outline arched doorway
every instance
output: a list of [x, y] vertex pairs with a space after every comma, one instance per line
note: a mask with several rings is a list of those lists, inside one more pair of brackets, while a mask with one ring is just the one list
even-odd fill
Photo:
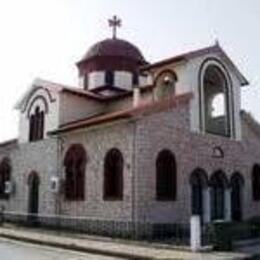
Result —
[[244, 182], [244, 180], [240, 173], [234, 173], [231, 178], [230, 187], [231, 185], [231, 212], [232, 220], [237, 221], [241, 221], [242, 219], [242, 197], [243, 191], [242, 193]]
[[192, 215], [198, 215], [200, 216], [202, 221], [203, 221], [204, 209], [205, 208], [204, 201], [204, 191], [207, 187], [208, 183], [207, 176], [206, 172], [202, 169], [198, 168], [192, 172], [190, 179], [191, 191], [191, 211]]
[[40, 180], [38, 175], [36, 172], [32, 172], [29, 174], [28, 181], [28, 218], [29, 222], [33, 222], [37, 221], [37, 217], [39, 208], [39, 188]]
[[212, 220], [216, 220], [225, 219], [226, 214], [225, 209], [225, 192], [228, 186], [228, 181], [226, 177], [224, 172], [220, 171], [216, 171], [211, 177], [210, 179], [211, 193], [211, 218]]

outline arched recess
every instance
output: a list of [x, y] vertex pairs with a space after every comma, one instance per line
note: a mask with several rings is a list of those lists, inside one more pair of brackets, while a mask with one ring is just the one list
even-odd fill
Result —
[[209, 58], [204, 61], [201, 66], [199, 74], [199, 96], [200, 118], [200, 127], [202, 132], [229, 137], [235, 137], [234, 112], [234, 106], [233, 87], [231, 78], [228, 71], [223, 63], [218, 60], [214, 58]]
[[0, 165], [0, 199], [7, 199], [9, 198], [9, 194], [6, 193], [6, 183], [10, 181], [11, 179], [11, 173], [12, 169], [11, 165], [11, 161], [8, 157], [4, 157], [1, 162]]
[[87, 160], [87, 155], [84, 147], [80, 144], [72, 144], [68, 149], [65, 155], [64, 161], [65, 179], [65, 184], [64, 182], [65, 190], [65, 199], [73, 201], [82, 200], [86, 199], [85, 198], [85, 172]]
[[38, 173], [34, 171], [33, 171], [29, 174], [28, 179], [28, 221], [33, 224], [37, 221], [37, 217], [39, 210], [39, 192], [40, 178]]
[[156, 196], [157, 200], [161, 200], [165, 201], [170, 200], [176, 200], [177, 190], [177, 170], [175, 157], [173, 153], [169, 150], [165, 149], [161, 151], [158, 154], [156, 161]]
[[211, 214], [211, 218], [212, 220], [225, 219], [226, 214], [225, 209], [226, 205], [225, 190], [228, 189], [228, 180], [224, 172], [220, 170], [219, 170], [215, 172], [214, 172], [210, 179], [209, 184], [211, 188]]
[[260, 201], [260, 164], [256, 164], [253, 166], [251, 179], [252, 183], [252, 199], [255, 201]]
[[104, 200], [122, 200], [123, 198], [123, 175], [124, 163], [123, 156], [120, 150], [116, 148], [111, 148], [107, 153], [105, 157], [104, 166], [104, 179], [103, 192], [103, 196]]
[[203, 221], [204, 214], [205, 208], [204, 190], [208, 188], [208, 181], [207, 174], [204, 170], [200, 168], [196, 168], [191, 174], [190, 178], [191, 192], [191, 209], [192, 215], [199, 215]]
[[242, 220], [243, 206], [243, 193], [244, 179], [242, 175], [240, 173], [236, 172], [232, 175], [230, 182], [231, 192], [231, 214], [232, 220], [236, 221], [240, 221]]
[[167, 69], [160, 72], [156, 77], [154, 81], [154, 87], [155, 85], [153, 92], [155, 101], [156, 100], [160, 100], [164, 98], [168, 98], [176, 93], [176, 83], [178, 80], [176, 73], [172, 70]]

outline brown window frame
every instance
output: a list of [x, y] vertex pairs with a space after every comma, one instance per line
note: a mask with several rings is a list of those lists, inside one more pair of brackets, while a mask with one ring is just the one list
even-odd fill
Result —
[[111, 148], [106, 154], [104, 162], [104, 174], [103, 195], [103, 199], [107, 201], [110, 201], [123, 200], [123, 183], [124, 175], [123, 177], [124, 165], [124, 161], [123, 156], [120, 150], [116, 148]]
[[68, 149], [65, 156], [64, 163], [65, 175], [64, 190], [64, 194], [65, 200], [72, 201], [84, 201], [85, 199], [85, 174], [87, 159], [85, 148], [80, 144], [72, 144]]
[[164, 149], [159, 152], [157, 156], [156, 163], [156, 200], [159, 201], [175, 201], [177, 198], [177, 169], [176, 160], [174, 155], [170, 150], [166, 149]]

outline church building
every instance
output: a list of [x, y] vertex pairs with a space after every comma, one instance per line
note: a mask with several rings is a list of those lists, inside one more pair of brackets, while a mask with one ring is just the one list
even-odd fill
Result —
[[7, 218], [21, 217], [34, 219], [43, 217], [50, 222], [59, 219], [64, 226], [69, 225], [65, 220], [76, 218], [83, 227], [96, 220], [104, 229], [109, 228], [109, 223], [119, 223], [122, 229], [126, 228], [128, 223], [149, 223], [153, 225], [169, 225], [189, 222], [192, 215], [200, 215], [202, 223], [209, 223], [215, 220], [240, 221], [256, 216], [260, 216], [260, 126], [249, 113], [241, 110], [241, 88], [247, 88], [249, 83], [218, 43], [208, 47], [182, 54], [151, 64], [143, 55], [140, 49], [130, 42], [117, 38], [116, 31], [121, 22], [116, 16], [109, 22], [113, 29], [113, 37], [94, 44], [77, 64], [79, 82], [78, 86], [72, 87], [37, 78], [16, 104], [16, 108], [19, 113], [19, 134], [17, 138], [0, 144], [0, 206], [4, 211]]

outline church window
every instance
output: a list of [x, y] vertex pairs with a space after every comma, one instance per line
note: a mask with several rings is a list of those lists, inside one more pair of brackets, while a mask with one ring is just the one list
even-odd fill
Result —
[[123, 157], [121, 153], [118, 149], [114, 148], [110, 150], [106, 154], [105, 158], [104, 167], [104, 199], [107, 200], [122, 200], [123, 198]]
[[209, 65], [206, 69], [204, 74], [203, 83], [203, 93], [202, 97], [205, 99], [201, 105], [203, 111], [202, 113], [204, 124], [204, 128], [205, 132], [218, 135], [227, 136], [229, 137], [231, 134], [231, 126], [229, 96], [230, 96], [228, 83], [226, 77], [220, 68], [216, 65]]
[[260, 201], [260, 165], [258, 164], [257, 164], [253, 166], [252, 175], [252, 194], [253, 200], [258, 201]]
[[203, 169], [197, 168], [192, 172], [190, 180], [191, 188], [191, 204], [192, 214], [195, 215], [200, 215], [202, 218], [203, 219], [204, 208], [203, 201], [204, 200], [203, 195], [204, 195], [203, 192], [205, 188], [206, 190], [208, 183], [207, 175], [206, 173]]
[[234, 174], [233, 172], [231, 179], [230, 178], [231, 196], [231, 216], [233, 221], [240, 221], [242, 220], [243, 206], [243, 192], [244, 180], [241, 174], [237, 172], [235, 172]]
[[6, 187], [6, 183], [11, 180], [11, 164], [9, 158], [5, 158], [1, 161], [0, 168], [0, 199], [8, 199], [10, 195], [5, 192]]
[[211, 192], [211, 212], [212, 220], [215, 220], [224, 219], [225, 215], [225, 190], [227, 187], [227, 180], [224, 173], [221, 171], [216, 171], [212, 176], [210, 180]]
[[177, 180], [176, 165], [175, 158], [171, 151], [167, 150], [163, 150], [158, 154], [156, 162], [156, 196], [157, 200], [176, 200], [177, 184], [176, 185]]
[[44, 129], [45, 119], [45, 115], [44, 111], [40, 111], [40, 109], [38, 105], [35, 110], [34, 114], [31, 115], [29, 119], [29, 141], [31, 142], [39, 140], [42, 140], [44, 137]]
[[64, 161], [65, 175], [65, 198], [68, 200], [84, 200], [85, 198], [85, 173], [86, 163], [87, 159], [85, 150], [83, 146], [79, 144], [75, 144], [70, 147], [66, 153]]
[[106, 71], [105, 76], [105, 85], [112, 86], [114, 85], [114, 72], [112, 71]]

